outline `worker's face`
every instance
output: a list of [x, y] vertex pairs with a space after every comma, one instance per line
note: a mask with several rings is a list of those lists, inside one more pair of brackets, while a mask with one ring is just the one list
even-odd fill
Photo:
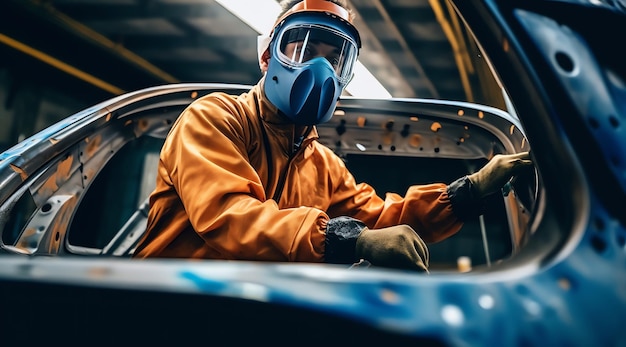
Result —
[[303, 50], [303, 41], [296, 41], [298, 42], [293, 42], [286, 45], [283, 53], [292, 60], [290, 61], [299, 62], [305, 62], [314, 58], [323, 57], [327, 59], [336, 71], [338, 69], [340, 62], [340, 49], [332, 45], [317, 41], [318, 42], [309, 42]]

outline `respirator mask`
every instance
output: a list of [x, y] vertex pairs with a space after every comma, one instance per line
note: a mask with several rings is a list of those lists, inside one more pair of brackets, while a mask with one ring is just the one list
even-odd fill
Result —
[[264, 83], [264, 91], [269, 101], [294, 123], [300, 125], [313, 125], [327, 122], [332, 116], [339, 98], [352, 77], [360, 46], [360, 39], [357, 31], [350, 23], [331, 13], [302, 11], [290, 14], [277, 24], [270, 38], [269, 49], [270, 57]]

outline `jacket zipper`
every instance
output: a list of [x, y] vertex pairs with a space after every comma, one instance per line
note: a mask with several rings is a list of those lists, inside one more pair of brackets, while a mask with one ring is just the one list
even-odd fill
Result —
[[[286, 166], [279, 178], [276, 191], [272, 198], [278, 205], [284, 186], [292, 161], [300, 151], [308, 135], [313, 128], [313, 126], [308, 126], [304, 134], [302, 135], [298, 144], [294, 144], [292, 135], [290, 141], [291, 152]], [[256, 104], [257, 114], [260, 122], [265, 150], [268, 162], [268, 177], [273, 177], [274, 168], [271, 164], [272, 153], [265, 127], [265, 123], [262, 117], [258, 103]]]
[[292, 138], [290, 141], [290, 147], [292, 148], [287, 164], [285, 168], [281, 174], [275, 193], [272, 199], [278, 203], [284, 189], [284, 186], [293, 160], [302, 149], [306, 138], [312, 129], [312, 126], [309, 126], [305, 132], [300, 138], [300, 140], [298, 143], [294, 143]]

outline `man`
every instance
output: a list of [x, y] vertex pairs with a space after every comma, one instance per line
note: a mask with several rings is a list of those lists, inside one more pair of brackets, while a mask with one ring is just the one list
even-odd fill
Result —
[[136, 258], [157, 257], [176, 257], [241, 260], [318, 262], [352, 264], [363, 258], [375, 266], [428, 271], [428, 249], [425, 242], [436, 242], [457, 233], [466, 219], [479, 214], [481, 198], [498, 190], [521, 168], [531, 165], [528, 153], [495, 156], [484, 168], [449, 185], [440, 183], [410, 187], [403, 198], [391, 193], [383, 201], [367, 183], [357, 183], [340, 158], [319, 142], [315, 125], [328, 121], [332, 116], [337, 100], [350, 80], [360, 46], [359, 33], [351, 23], [353, 18], [344, 1], [306, 0], [286, 2], [267, 43], [260, 48], [260, 66], [265, 75], [250, 91], [239, 96], [214, 93], [193, 102], [181, 115], [171, 129], [161, 152], [156, 188], [151, 195], [147, 229], [134, 254]]

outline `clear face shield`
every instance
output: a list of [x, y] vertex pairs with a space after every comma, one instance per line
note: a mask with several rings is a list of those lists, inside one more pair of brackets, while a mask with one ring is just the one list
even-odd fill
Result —
[[277, 44], [278, 52], [277, 57], [279, 62], [289, 68], [298, 68], [306, 65], [308, 61], [320, 57], [325, 58], [331, 65], [340, 84], [345, 86], [349, 82], [352, 77], [352, 72], [358, 53], [358, 49], [357, 45], [352, 38], [333, 28], [315, 24], [295, 24], [284, 28], [277, 39]]

